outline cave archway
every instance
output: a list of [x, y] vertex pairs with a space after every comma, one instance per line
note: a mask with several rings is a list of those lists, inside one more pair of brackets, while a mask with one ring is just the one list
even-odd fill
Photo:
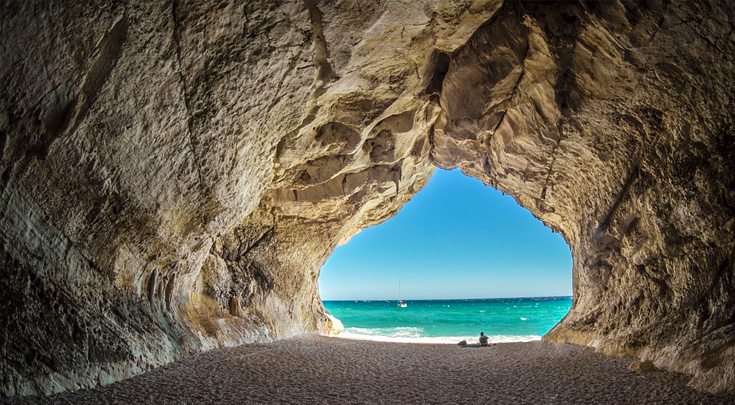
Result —
[[329, 333], [331, 326], [318, 295], [318, 270], [336, 245], [365, 228], [393, 216], [425, 183], [434, 167], [456, 168], [508, 194], [566, 239], [573, 253], [574, 307], [546, 339], [592, 346], [606, 353], [635, 355], [666, 369], [690, 373], [694, 387], [715, 391], [732, 390], [735, 373], [735, 227], [735, 165], [733, 137], [734, 49], [727, 4], [648, 2], [456, 2], [376, 2], [356, 10], [341, 3], [313, 2], [219, 7], [208, 2], [179, 4], [166, 8], [144, 2], [112, 2], [96, 9], [58, 1], [1, 5], [9, 17], [2, 30], [0, 109], [2, 263], [0, 324], [8, 325], [0, 361], [0, 389], [7, 395], [66, 390], [116, 380], [212, 347], [281, 338], [316, 331]]
[[[426, 184], [393, 218], [364, 230], [336, 249], [321, 269], [319, 281], [320, 295], [326, 308], [346, 328], [339, 336], [360, 339], [426, 343], [437, 342], [453, 344], [461, 340], [468, 340], [481, 331], [489, 335], [492, 342], [523, 341], [539, 339], [561, 320], [571, 305], [571, 276], [572, 260], [568, 246], [561, 236], [552, 232], [511, 198], [458, 171], [437, 170]], [[396, 304], [399, 299], [406, 300], [409, 309], [397, 309]]]

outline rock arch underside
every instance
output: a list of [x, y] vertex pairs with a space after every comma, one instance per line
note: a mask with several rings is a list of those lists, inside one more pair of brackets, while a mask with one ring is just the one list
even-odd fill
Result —
[[693, 387], [714, 392], [735, 388], [735, 140], [733, 136], [735, 15], [732, 1], [499, 2], [494, 0], [418, 1], [180, 1], [79, 2], [3, 1], [0, 7], [0, 140], [1, 160], [0, 391], [5, 395], [50, 393], [116, 381], [203, 350], [334, 329], [318, 295], [318, 271], [333, 249], [361, 229], [388, 219], [427, 182], [435, 166], [460, 170], [509, 194], [567, 240], [573, 253], [574, 304], [570, 312], [544, 339], [592, 346], [607, 354], [637, 356], [665, 369], [691, 374]]

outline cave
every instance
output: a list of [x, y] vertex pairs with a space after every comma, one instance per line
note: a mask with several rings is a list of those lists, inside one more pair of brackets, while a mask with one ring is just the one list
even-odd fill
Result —
[[735, 382], [735, 142], [733, 135], [735, 80], [735, 18], [731, 4], [671, 0], [588, 2], [415, 1], [193, 2], [102, 1], [92, 6], [80, 2], [11, 0], [0, 3], [0, 151], [0, 241], [0, 326], [0, 392], [4, 396], [46, 394], [111, 383], [213, 348], [277, 340], [307, 333], [334, 333], [334, 327], [318, 295], [318, 271], [334, 248], [364, 228], [390, 218], [426, 183], [434, 168], [457, 169], [510, 195], [568, 242], [573, 256], [573, 307], [544, 340], [588, 346], [608, 355], [633, 356], [663, 369], [688, 374], [692, 388], [713, 392], [732, 392]]

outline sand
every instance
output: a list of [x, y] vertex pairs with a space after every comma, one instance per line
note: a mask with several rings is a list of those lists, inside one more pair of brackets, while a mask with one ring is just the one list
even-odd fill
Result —
[[26, 398], [24, 402], [97, 404], [102, 403], [330, 403], [338, 404], [357, 403], [648, 403], [735, 403], [735, 397], [716, 396], [694, 391], [686, 387], [687, 376], [658, 371], [640, 375], [627, 369], [632, 360], [601, 355], [588, 348], [539, 342], [503, 343], [481, 348], [461, 348], [455, 345], [386, 343], [311, 336], [306, 336], [277, 342], [213, 350], [130, 379], [103, 387], [46, 397]]

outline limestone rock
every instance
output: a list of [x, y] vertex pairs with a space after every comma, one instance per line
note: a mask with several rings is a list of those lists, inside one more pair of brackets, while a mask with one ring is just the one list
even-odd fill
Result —
[[545, 339], [593, 346], [606, 353], [633, 355], [652, 360], [660, 367], [692, 374], [692, 386], [711, 391], [731, 390], [735, 383], [735, 182], [733, 5], [728, 2], [644, 1], [581, 2], [419, 1], [190, 2], [102, 1], [92, 6], [75, 2], [10, 0], [0, 4], [0, 151], [0, 242], [0, 326], [0, 392], [6, 395], [54, 392], [115, 381], [209, 348], [336, 330], [320, 301], [317, 286], [319, 269], [335, 247], [366, 227], [388, 219], [426, 183], [434, 167], [456, 167], [509, 194], [568, 241], [574, 257], [574, 304], [569, 314]]

